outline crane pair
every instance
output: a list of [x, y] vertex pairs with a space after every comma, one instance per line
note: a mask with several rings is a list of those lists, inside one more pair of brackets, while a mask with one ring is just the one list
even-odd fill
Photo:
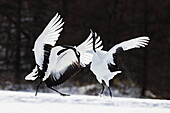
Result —
[[97, 34], [91, 30], [89, 35], [86, 40], [79, 45], [77, 46], [65, 45], [61, 45], [57, 44], [57, 41], [63, 28], [62, 28], [64, 24], [63, 20], [59, 14], [57, 13], [51, 20], [40, 35], [35, 42], [33, 50], [34, 51], [35, 61], [36, 63], [35, 67], [32, 72], [25, 77], [26, 80], [32, 80], [40, 79], [40, 83], [37, 85], [36, 94], [34, 95], [37, 95], [38, 89], [42, 82], [46, 83], [47, 87], [55, 91], [64, 96], [69, 96], [66, 94], [62, 93], [55, 89], [54, 88], [54, 87], [63, 83], [71, 77], [77, 73], [83, 68], [84, 68], [91, 63], [90, 70], [95, 74], [98, 81], [98, 82], [102, 84], [103, 88], [101, 93], [103, 93], [104, 87], [104, 82], [108, 88], [110, 92], [110, 96], [112, 96], [112, 94], [109, 85], [109, 80], [113, 78], [116, 75], [121, 72], [117, 67], [116, 63], [115, 62], [114, 54], [115, 54], [121, 50], [122, 51], [123, 51], [135, 48], [144, 47], [148, 44], [150, 38], [146, 37], [141, 37], [120, 43], [112, 48], [107, 52], [107, 51], [102, 50], [103, 47], [101, 39]]

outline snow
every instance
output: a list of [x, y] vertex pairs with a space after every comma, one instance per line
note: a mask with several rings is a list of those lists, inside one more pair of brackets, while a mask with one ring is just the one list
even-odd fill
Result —
[[[60, 86], [54, 87], [58, 90], [62, 92], [71, 94], [72, 95], [98, 95], [101, 91], [102, 89], [101, 84], [92, 84], [88, 85], [78, 86], [72, 83], [68, 82], [67, 83], [59, 85]], [[111, 91], [112, 91], [112, 95], [115, 97], [128, 97], [139, 98], [141, 95], [141, 88], [134, 85], [120, 84], [119, 87], [113, 86], [110, 87]], [[1, 90], [23, 91], [30, 92], [34, 92], [36, 90], [36, 86], [31, 85], [33, 84], [16, 85], [18, 84], [13, 85], [13, 83], [7, 82], [6, 81], [6, 86], [0, 89]], [[54, 93], [56, 92], [52, 90], [48, 88], [47, 88], [45, 84], [42, 84], [42, 87], [39, 88], [39, 92]], [[154, 97], [155, 95], [151, 92], [150, 91], [146, 91], [148, 97]], [[109, 95], [109, 91], [106, 87], [103, 93], [103, 94], [108, 96]]]
[[126, 98], [114, 97], [113, 98], [104, 96], [95, 96], [77, 95], [73, 95], [65, 97], [59, 95], [55, 93], [39, 93], [35, 98], [34, 93], [35, 92], [23, 92], [17, 91], [19, 92], [13, 91], [0, 91], [0, 113], [58, 113], [56, 112], [61, 113], [59, 112], [66, 113], [117, 113], [170, 113], [170, 102], [169, 100], [149, 99]]

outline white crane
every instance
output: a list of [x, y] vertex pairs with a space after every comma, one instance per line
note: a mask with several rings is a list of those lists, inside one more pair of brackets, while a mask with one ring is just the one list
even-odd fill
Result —
[[[121, 71], [117, 66], [116, 57], [115, 59], [116, 53], [123, 51], [129, 50], [135, 48], [145, 47], [148, 43], [150, 39], [148, 37], [145, 36], [136, 38], [123, 42], [118, 44], [113, 47], [108, 51], [100, 50], [96, 50], [95, 48], [95, 44], [93, 44], [93, 51], [89, 51], [89, 53], [93, 53], [92, 64], [91, 62], [90, 70], [95, 74], [97, 81], [101, 84], [103, 89], [102, 88], [101, 94], [103, 93], [105, 86], [104, 88], [104, 83], [105, 83], [109, 90], [110, 95], [112, 98], [112, 93], [109, 86], [109, 81], [116, 75], [120, 73], [121, 73]], [[94, 32], [93, 37], [95, 43], [95, 38], [98, 37], [96, 33], [95, 34]]]
[[[93, 49], [93, 44], [92, 31], [86, 40], [78, 46], [62, 45], [57, 45], [56, 43], [58, 39], [63, 28], [62, 27], [64, 23], [63, 21], [62, 23], [62, 19], [59, 14], [56, 14], [49, 23], [41, 34], [37, 39], [35, 42], [33, 50], [34, 52], [35, 59], [36, 65], [32, 72], [25, 77], [26, 80], [32, 80], [40, 79], [40, 83], [37, 85], [36, 94], [34, 95], [37, 95], [38, 89], [40, 85], [43, 81], [46, 83], [47, 87], [55, 91], [64, 96], [68, 96], [67, 95], [60, 92], [53, 88], [53, 86], [56, 86], [63, 83], [72, 76], [74, 75], [91, 62], [92, 58], [92, 54], [86, 52]], [[101, 41], [99, 37], [95, 42], [95, 49], [98, 50], [102, 49]]]

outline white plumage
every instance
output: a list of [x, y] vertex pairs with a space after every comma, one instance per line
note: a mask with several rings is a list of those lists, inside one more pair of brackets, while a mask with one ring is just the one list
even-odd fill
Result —
[[36, 63], [41, 67], [38, 68], [42, 69], [42, 67], [44, 56], [44, 46], [45, 44], [53, 46], [57, 43], [56, 42], [58, 39], [60, 35], [60, 33], [63, 29], [62, 27], [64, 23], [63, 21], [62, 23], [62, 18], [59, 17], [61, 16], [57, 13], [52, 19], [40, 35], [35, 42], [33, 50], [34, 51], [35, 59]]
[[[95, 50], [95, 48], [93, 50], [93, 55], [92, 62], [90, 68], [91, 71], [96, 75], [96, 79], [97, 79], [99, 83], [101, 83], [103, 88], [101, 93], [103, 93], [104, 87], [103, 83], [104, 84], [105, 83], [109, 89], [110, 93], [110, 96], [112, 96], [111, 89], [110, 91], [109, 84], [109, 80], [113, 78], [113, 77], [121, 72], [117, 66], [114, 55], [118, 52], [129, 50], [135, 48], [145, 47], [148, 43], [150, 39], [148, 37], [144, 36], [142, 37], [140, 37], [126, 41], [123, 42], [118, 44], [113, 47], [108, 51], [100, 50]], [[97, 34], [95, 33], [93, 38], [97, 37]], [[95, 45], [93, 46], [95, 47]]]
[[24, 78], [27, 80], [34, 80], [39, 76], [35, 76], [38, 74], [38, 69], [43, 70], [43, 66], [44, 58], [46, 56], [48, 57], [48, 56], [44, 54], [46, 53], [44, 52], [49, 52], [43, 49], [45, 49], [45, 45], [51, 46], [50, 48], [49, 46], [49, 51], [56, 43], [56, 42], [58, 39], [63, 28], [62, 27], [64, 23], [63, 21], [62, 23], [62, 18], [59, 17], [61, 16], [57, 13], [48, 24], [40, 35], [35, 42], [34, 47], [32, 50], [33, 50], [35, 58], [36, 65], [32, 72]]
[[[92, 31], [86, 40], [78, 46], [60, 45], [56, 46], [56, 42], [58, 39], [63, 28], [62, 27], [64, 23], [60, 17], [57, 13], [49, 23], [42, 33], [37, 39], [35, 42], [33, 51], [35, 56], [36, 65], [32, 72], [24, 78], [27, 80], [33, 80], [40, 79], [40, 83], [37, 87], [36, 94], [40, 85], [43, 81], [46, 83], [47, 87], [59, 93], [64, 96], [66, 95], [54, 89], [53, 86], [57, 86], [57, 85], [61, 84], [81, 70], [81, 68], [85, 67], [91, 62], [93, 54], [91, 53], [86, 52], [89, 51], [93, 49], [93, 40], [92, 36], [93, 32]], [[99, 37], [98, 36], [95, 42], [95, 49], [97, 50], [101, 50], [103, 46], [101, 44], [102, 42]]]

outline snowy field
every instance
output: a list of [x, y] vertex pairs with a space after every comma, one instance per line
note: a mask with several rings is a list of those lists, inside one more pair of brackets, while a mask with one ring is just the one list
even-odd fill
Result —
[[112, 98], [104, 96], [103, 97], [97, 96], [74, 95], [73, 95], [66, 97], [61, 96], [55, 93], [38, 93], [38, 96], [34, 96], [35, 92], [25, 92], [5, 91], [0, 91], [0, 113], [170, 113], [170, 101], [168, 100], [145, 99], [125, 98], [114, 97]]

